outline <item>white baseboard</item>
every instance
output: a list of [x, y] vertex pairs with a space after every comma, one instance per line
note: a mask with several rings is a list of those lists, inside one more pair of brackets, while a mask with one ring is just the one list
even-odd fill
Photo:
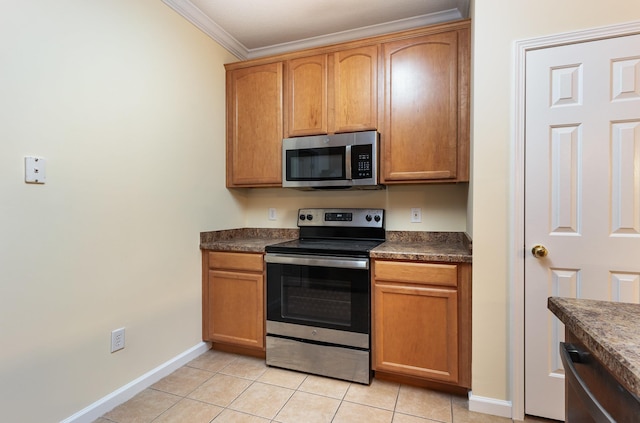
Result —
[[124, 386], [111, 393], [71, 416], [60, 422], [62, 423], [91, 423], [115, 407], [125, 402], [137, 394], [205, 352], [210, 349], [210, 344], [202, 342], [148, 372]]
[[468, 398], [469, 400], [469, 410], [475, 412], [510, 418], [512, 417], [512, 405], [511, 401], [499, 400], [491, 398], [476, 396], [470, 391]]

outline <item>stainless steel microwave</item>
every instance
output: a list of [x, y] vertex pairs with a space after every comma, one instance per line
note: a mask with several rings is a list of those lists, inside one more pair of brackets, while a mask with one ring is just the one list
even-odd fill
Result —
[[379, 136], [376, 130], [359, 132], [289, 138], [283, 140], [282, 149], [283, 175], [283, 187], [302, 189], [339, 189], [343, 188], [376, 189], [383, 188], [378, 182], [378, 168]]

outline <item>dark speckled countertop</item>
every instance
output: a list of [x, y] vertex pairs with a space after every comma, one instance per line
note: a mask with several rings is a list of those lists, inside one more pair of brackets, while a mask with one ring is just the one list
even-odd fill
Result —
[[472, 263], [472, 246], [470, 238], [464, 233], [458, 232], [423, 232], [401, 231], [386, 231], [386, 242], [370, 251], [370, 258], [423, 261], [433, 261], [467, 263]]
[[298, 229], [281, 229], [259, 228], [244, 228], [238, 229], [204, 232], [200, 233], [200, 248], [204, 250], [263, 253], [267, 245], [283, 242], [288, 240], [297, 239], [299, 233]]
[[548, 307], [576, 336], [585, 346], [613, 375], [623, 385], [632, 393], [640, 397], [640, 305], [636, 304], [555, 297], [550, 297], [548, 301]]
[[[472, 258], [470, 238], [466, 234], [459, 232], [423, 232], [401, 231], [386, 231], [386, 241], [371, 251], [371, 257], [385, 259], [425, 261], [456, 262], [471, 263]], [[204, 232], [200, 233], [200, 249], [208, 250], [263, 253], [267, 245], [298, 238], [299, 230], [295, 229], [244, 228], [238, 229]]]

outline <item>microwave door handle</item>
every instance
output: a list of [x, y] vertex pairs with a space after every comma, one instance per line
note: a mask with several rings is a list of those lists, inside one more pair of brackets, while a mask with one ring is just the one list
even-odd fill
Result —
[[350, 180], [352, 179], [351, 156], [351, 145], [346, 145], [345, 150], [345, 178], [346, 180]]

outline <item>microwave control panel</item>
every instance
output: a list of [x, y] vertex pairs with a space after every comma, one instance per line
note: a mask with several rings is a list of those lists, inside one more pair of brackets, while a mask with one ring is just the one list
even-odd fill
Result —
[[352, 179], [365, 179], [373, 177], [373, 153], [371, 144], [366, 144], [364, 145], [355, 145], [351, 146], [352, 170]]

